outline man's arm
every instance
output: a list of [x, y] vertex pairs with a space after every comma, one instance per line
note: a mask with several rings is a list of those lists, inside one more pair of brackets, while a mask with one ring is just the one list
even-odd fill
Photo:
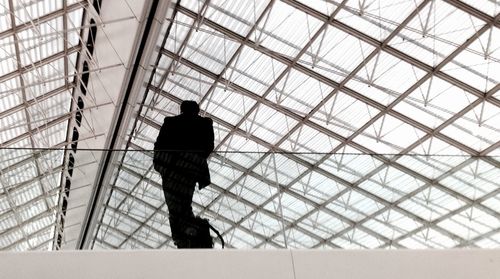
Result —
[[162, 150], [166, 148], [164, 147], [167, 135], [167, 130], [169, 121], [167, 120], [170, 118], [166, 117], [165, 117], [163, 125], [162, 125], [154, 146], [154, 150]]
[[209, 155], [214, 149], [214, 137], [213, 122], [211, 118], [206, 118], [207, 120], [207, 134], [206, 143], [205, 156], [207, 159]]
[[168, 131], [170, 124], [169, 117], [165, 117], [164, 122], [161, 128], [155, 143], [154, 146], [154, 150], [153, 163], [156, 170], [159, 167], [163, 167], [164, 164], [165, 166], [166, 157], [167, 153], [163, 151], [163, 152], [159, 150], [166, 150], [167, 145], [167, 141]]

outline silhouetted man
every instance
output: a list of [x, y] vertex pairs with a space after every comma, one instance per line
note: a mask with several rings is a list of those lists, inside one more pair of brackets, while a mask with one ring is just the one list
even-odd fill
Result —
[[[201, 190], [211, 183], [207, 160], [208, 156], [214, 150], [214, 140], [213, 123], [211, 119], [199, 116], [199, 105], [194, 101], [183, 101], [181, 105], [181, 115], [165, 118], [155, 144], [154, 167], [162, 175], [162, 185], [169, 212], [169, 218], [173, 241], [178, 248], [193, 248], [192, 236], [196, 233], [195, 219], [191, 204], [196, 182]], [[210, 248], [208, 247], [199, 247], [195, 248]]]

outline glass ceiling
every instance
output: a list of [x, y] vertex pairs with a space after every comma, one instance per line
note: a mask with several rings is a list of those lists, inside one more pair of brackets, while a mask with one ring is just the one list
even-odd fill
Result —
[[175, 9], [167, 39], [161, 49], [141, 112], [115, 173], [115, 177], [100, 216], [93, 247], [97, 249], [173, 247], [169, 234], [168, 215], [161, 191], [161, 180], [151, 167], [151, 150], [164, 117], [178, 113], [180, 101], [187, 99], [199, 101], [204, 115], [213, 118], [216, 137], [216, 150], [209, 160], [214, 185], [194, 195], [194, 212], [212, 219], [232, 248], [405, 248], [500, 247], [500, 185], [495, 178], [499, 176], [499, 140], [500, 102], [497, 94], [500, 77], [500, 42], [498, 38], [500, 3], [493, 1], [469, 1], [315, 1], [182, 1]]
[[[500, 1], [412, 0], [381, 1], [377, 0], [205, 0], [183, 0], [172, 3], [173, 12], [163, 37], [159, 38], [158, 61], [151, 70], [152, 75], [127, 142], [114, 165], [113, 176], [99, 214], [91, 249], [172, 248], [167, 210], [161, 190], [161, 179], [152, 167], [152, 149], [164, 117], [178, 114], [181, 100], [190, 99], [200, 102], [202, 114], [214, 120], [216, 150], [209, 159], [213, 185], [194, 194], [194, 211], [212, 220], [230, 248], [403, 248], [500, 247], [500, 127], [500, 50]], [[79, 81], [74, 78], [76, 60], [84, 41], [80, 32], [87, 1], [0, 1], [0, 140], [1, 144], [0, 231], [0, 249], [54, 249], [62, 212], [63, 171], [68, 166], [64, 147], [69, 148], [67, 138], [76, 109], [72, 89]], [[29, 150], [51, 147], [43, 151]]]

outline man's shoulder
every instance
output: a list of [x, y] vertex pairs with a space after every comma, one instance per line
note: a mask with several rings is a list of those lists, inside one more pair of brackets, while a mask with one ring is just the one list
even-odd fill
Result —
[[177, 121], [179, 117], [177, 116], [166, 116], [164, 119], [164, 123], [170, 122]]
[[208, 124], [212, 124], [213, 122], [213, 120], [211, 118], [207, 117], [200, 117], [202, 116], [198, 117], [202, 120], [201, 121]]
[[213, 126], [213, 122], [211, 118], [205, 117], [199, 117], [199, 122], [201, 126], [208, 128]]
[[213, 121], [211, 118], [207, 117], [196, 116], [195, 118], [190, 118], [182, 117], [181, 115], [178, 115], [174, 116], [166, 116], [164, 119], [164, 123], [171, 123], [188, 122], [192, 122], [193, 120], [199, 123], [201, 123], [205, 125], [212, 125]]

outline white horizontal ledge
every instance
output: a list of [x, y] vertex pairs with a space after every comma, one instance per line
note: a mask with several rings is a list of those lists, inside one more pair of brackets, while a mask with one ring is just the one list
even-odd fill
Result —
[[187, 278], [222, 279], [226, 278], [251, 279], [319, 279], [324, 278], [347, 279], [441, 279], [445, 278], [462, 279], [500, 279], [500, 250], [460, 250], [455, 250], [148, 250], [25, 252], [20, 253], [10, 252], [0, 253], [0, 278], [32, 279], [83, 278], [90, 279], [115, 278], [126, 279]]

